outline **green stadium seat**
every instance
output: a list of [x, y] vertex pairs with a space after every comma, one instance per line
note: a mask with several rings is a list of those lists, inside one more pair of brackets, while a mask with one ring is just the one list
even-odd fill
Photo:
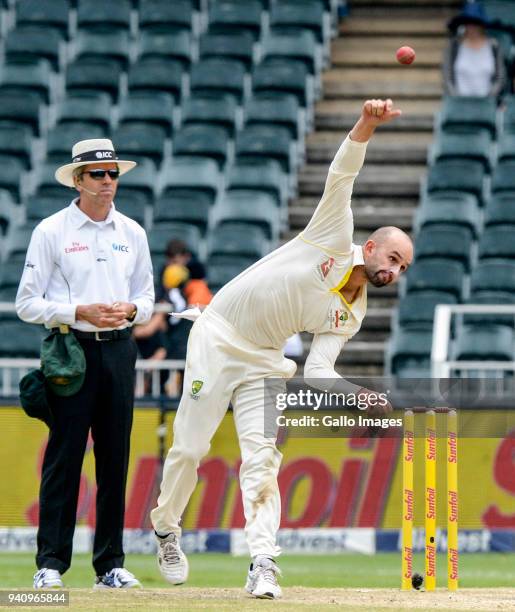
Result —
[[31, 129], [34, 136], [40, 136], [40, 104], [39, 95], [32, 93], [23, 94], [15, 93], [8, 93], [0, 91], [0, 120], [3, 125], [28, 125]]
[[[16, 298], [18, 286], [10, 286], [6, 287], [0, 288], [0, 302], [14, 303]], [[18, 316], [15, 311], [5, 311], [0, 313], [0, 321], [10, 320], [19, 322]], [[20, 270], [23, 265], [20, 261]]]
[[47, 160], [57, 165], [70, 161], [70, 153], [74, 144], [81, 140], [96, 138], [105, 138], [105, 132], [102, 127], [93, 125], [90, 123], [79, 121], [73, 123], [69, 123], [59, 124], [49, 131], [47, 137]]
[[515, 134], [509, 133], [504, 133], [501, 137], [498, 143], [497, 150], [497, 163], [503, 163], [507, 161], [515, 161]]
[[59, 184], [55, 178], [55, 172], [58, 166], [54, 163], [45, 162], [36, 167], [36, 178], [35, 193], [32, 197], [37, 200], [42, 197], [52, 197], [61, 198], [63, 206], [70, 203], [70, 201], [79, 195], [77, 191]]
[[167, 136], [171, 136], [173, 132], [173, 123], [174, 101], [172, 95], [164, 92], [144, 93], [137, 92], [130, 95], [122, 101], [120, 108], [119, 121], [121, 125], [135, 121], [144, 122], [151, 125], [155, 125], [165, 130]]
[[0, 74], [0, 92], [4, 92], [25, 95], [29, 92], [37, 95], [41, 102], [48, 104], [50, 99], [51, 63], [44, 59], [39, 59], [35, 62], [26, 61], [28, 62], [5, 63]]
[[511, 0], [484, 0], [483, 3], [489, 19], [494, 26], [503, 26], [511, 29], [515, 28], [515, 7]]
[[3, 320], [0, 325], [0, 357], [25, 358], [38, 358], [40, 355], [40, 345], [44, 335], [44, 327], [15, 320]]
[[149, 246], [151, 254], [161, 254], [165, 253], [167, 244], [173, 239], [179, 239], [185, 242], [191, 252], [200, 259], [199, 249], [202, 252], [202, 239], [200, 231], [198, 227], [192, 224], [176, 222], [172, 223], [165, 223], [154, 225], [149, 235]]
[[397, 318], [399, 326], [405, 329], [411, 329], [432, 330], [433, 326], [436, 305], [441, 304], [457, 304], [456, 297], [446, 292], [434, 291], [425, 291], [423, 292], [406, 294], [399, 302]]
[[166, 138], [166, 132], [164, 128], [158, 125], [148, 123], [144, 121], [136, 121], [132, 122], [125, 122], [118, 127], [112, 134], [112, 140], [120, 157], [127, 156], [128, 159], [133, 159], [136, 161], [144, 157], [149, 158], [157, 165], [161, 164], [164, 154], [164, 150]]
[[442, 224], [467, 228], [472, 237], [476, 237], [480, 234], [482, 224], [480, 212], [477, 203], [477, 199], [474, 195], [462, 192], [446, 192], [439, 194], [425, 196], [416, 212], [416, 224], [417, 228], [424, 228]]
[[273, 30], [278, 31], [285, 31], [289, 33], [295, 33], [303, 29], [309, 29], [316, 35], [317, 39], [321, 43], [328, 39], [329, 35], [329, 24], [326, 20], [323, 3], [317, 0], [311, 1], [304, 1], [300, 3], [296, 0], [283, 0], [272, 4], [270, 11], [270, 25]]
[[439, 119], [440, 126], [444, 131], [467, 132], [476, 132], [482, 129], [487, 130], [494, 139], [497, 129], [497, 107], [495, 98], [487, 97], [472, 97], [448, 96], [443, 98], [442, 108]]
[[36, 26], [21, 26], [8, 33], [5, 43], [5, 58], [9, 63], [23, 61], [36, 61], [43, 58], [49, 61], [54, 71], [59, 71], [59, 64], [62, 38], [59, 32], [52, 28], [44, 28]]
[[425, 259], [444, 256], [444, 257], [461, 262], [467, 272], [470, 271], [472, 252], [472, 239], [468, 228], [458, 227], [455, 225], [448, 226], [443, 224], [438, 226], [437, 224], [425, 228], [416, 236], [415, 247], [417, 261], [421, 261]]
[[[138, 165], [128, 173], [120, 177], [119, 183], [116, 195], [116, 201], [122, 201], [126, 195], [129, 199], [134, 192], [140, 194], [145, 198], [148, 205], [153, 204], [157, 181], [157, 173], [155, 165], [151, 159], [146, 158], [138, 159]], [[116, 141], [114, 141], [115, 147], [117, 147]]]
[[456, 261], [440, 257], [441, 258], [426, 259], [421, 261], [417, 261], [408, 269], [406, 279], [406, 287], [407, 293], [423, 291], [441, 291], [449, 293], [454, 296], [459, 300], [462, 298], [464, 287], [464, 269], [463, 265]]
[[231, 190], [236, 189], [253, 189], [266, 192], [273, 196], [278, 206], [283, 206], [286, 202], [285, 192], [286, 188], [286, 179], [279, 163], [270, 159], [264, 159], [258, 163], [248, 163], [244, 161], [237, 160], [228, 172], [227, 181], [227, 188]]
[[399, 329], [392, 334], [387, 353], [388, 368], [391, 374], [399, 376], [407, 376], [412, 370], [420, 371], [427, 370], [426, 377], [429, 373], [431, 348], [432, 344], [432, 331], [428, 330]]
[[30, 169], [32, 156], [32, 133], [30, 127], [25, 125], [2, 125], [0, 122], [0, 155], [13, 155], [22, 161], [26, 169]]
[[434, 143], [432, 149], [432, 161], [459, 160], [474, 160], [482, 163], [486, 172], [490, 172], [492, 167], [492, 145], [490, 136], [486, 131], [482, 131], [475, 133], [465, 133], [467, 134], [441, 132]]
[[25, 205], [25, 209], [27, 221], [40, 221], [45, 218], [52, 215], [66, 207], [70, 201], [66, 201], [59, 197], [53, 196], [43, 196], [38, 198], [28, 197]]
[[485, 210], [484, 222], [485, 226], [491, 226], [512, 224], [515, 229], [515, 193], [502, 193], [493, 195], [487, 203]]
[[502, 114], [503, 126], [503, 131], [505, 134], [509, 133], [511, 134], [515, 133], [515, 94], [505, 96], [504, 101], [505, 108]]
[[180, 62], [171, 60], [163, 60], [159, 58], [149, 58], [140, 60], [131, 66], [128, 72], [128, 89], [131, 94], [137, 92], [152, 94], [160, 91], [172, 94], [175, 103], [180, 100], [182, 93], [182, 87], [183, 69]]
[[[467, 301], [468, 304], [481, 305], [485, 304], [490, 305], [515, 305], [515, 293], [500, 291], [473, 291], [470, 295]], [[480, 313], [478, 314], [467, 314], [463, 316], [463, 323], [468, 324], [474, 324], [479, 326], [493, 324], [508, 325], [513, 327], [515, 322], [515, 314], [494, 314]]]
[[226, 130], [222, 127], [200, 124], [190, 124], [181, 128], [176, 134], [173, 141], [173, 149], [174, 155], [199, 156], [205, 158], [210, 158], [215, 160], [222, 170], [227, 160], [229, 140]]
[[214, 228], [209, 237], [209, 244], [208, 248], [209, 258], [213, 256], [222, 254], [227, 255], [242, 256], [252, 257], [258, 260], [268, 252], [268, 243], [262, 229], [256, 225], [243, 223], [225, 223]]
[[11, 194], [14, 200], [15, 201], [19, 201], [20, 193], [20, 181], [24, 172], [26, 169], [24, 161], [17, 157], [15, 157], [10, 154], [4, 154], [0, 153], [0, 189], [7, 189]]
[[280, 163], [283, 170], [287, 173], [292, 172], [295, 168], [295, 161], [292, 157], [292, 139], [287, 128], [265, 125], [250, 125], [240, 132], [236, 140], [236, 155], [238, 160], [257, 161], [264, 159], [273, 159]]
[[479, 361], [514, 361], [514, 355], [513, 346], [514, 338], [514, 330], [508, 326], [502, 325], [487, 325], [479, 327], [476, 325], [464, 325], [458, 329], [453, 351], [454, 359], [458, 360]]
[[115, 204], [116, 210], [140, 224], [141, 226], [145, 226], [146, 219], [145, 211], [148, 200], [145, 194], [135, 191], [123, 191], [121, 198], [116, 194], [116, 202]]
[[321, 69], [321, 57], [319, 57], [315, 35], [310, 30], [298, 30], [300, 31], [288, 33], [284, 32], [276, 33], [272, 31], [264, 40], [262, 46], [262, 58], [264, 62], [285, 59], [298, 61], [305, 65], [309, 73], [312, 75], [318, 74]]
[[121, 67], [118, 61], [111, 59], [106, 59], [100, 56], [95, 58], [75, 60], [67, 66], [66, 73], [66, 89], [67, 95], [86, 92], [93, 93], [104, 92], [108, 94], [113, 102], [117, 100], [119, 92], [120, 78], [122, 71]]
[[189, 69], [192, 59], [192, 46], [191, 33], [186, 30], [180, 30], [176, 32], [168, 32], [142, 31], [139, 41], [139, 58], [146, 59], [144, 58], [172, 59], [180, 62], [185, 70]]
[[474, 293], [481, 291], [497, 291], [502, 292], [515, 293], [515, 264], [512, 260], [494, 259], [480, 260], [472, 271], [471, 278], [471, 292]]
[[255, 190], [238, 190], [228, 190], [215, 207], [213, 213], [217, 224], [224, 224], [229, 223], [236, 226], [238, 222], [244, 223], [246, 227], [250, 224], [257, 226], [271, 240], [275, 241], [279, 238], [280, 224], [280, 211], [273, 197], [268, 193]]
[[183, 222], [197, 226], [201, 232], [202, 236], [206, 235], [209, 222], [209, 212], [212, 205], [211, 199], [207, 194], [185, 189], [176, 191], [171, 195], [165, 195], [158, 198], [155, 205], [153, 218], [155, 224], [159, 223], [174, 222], [178, 221]]
[[140, 0], [139, 5], [139, 26], [140, 30], [152, 29], [158, 31], [174, 31], [180, 29], [189, 30], [193, 30], [193, 3], [189, 0], [175, 0], [171, 2], [168, 0]]
[[479, 259], [494, 258], [506, 258], [511, 259], [515, 258], [515, 242], [514, 238], [515, 230], [515, 225], [504, 226], [498, 225], [494, 227], [486, 227], [481, 237], [479, 243]]
[[175, 157], [163, 167], [162, 174], [162, 185], [163, 195], [172, 195], [178, 191], [182, 192], [185, 189], [187, 189], [206, 194], [213, 203], [221, 186], [222, 178], [217, 164], [213, 159], [187, 156]]
[[257, 0], [216, 0], [210, 5], [209, 16], [209, 31], [214, 32], [237, 32], [246, 31], [250, 32], [255, 40], [259, 39], [262, 23], [262, 4]]
[[451, 160], [438, 162], [429, 168], [427, 180], [427, 191], [431, 194], [436, 194], [441, 191], [456, 190], [471, 193], [476, 196], [481, 206], [484, 202], [485, 180], [485, 173], [483, 164], [477, 161], [468, 161]]
[[253, 97], [248, 102], [245, 108], [245, 125], [261, 125], [278, 126], [287, 128], [293, 138], [299, 139], [303, 133], [302, 127], [299, 118], [299, 105], [295, 96], [287, 94], [269, 96], [265, 94], [261, 94]]
[[190, 77], [190, 83], [191, 91], [196, 95], [202, 95], [206, 94], [223, 96], [229, 94], [235, 97], [238, 102], [242, 101], [244, 95], [245, 83], [245, 70], [243, 64], [237, 60], [213, 58], [207, 58], [199, 61], [192, 66]]
[[0, 242], [1, 240], [1, 234], [5, 233], [10, 224], [12, 220], [14, 211], [13, 208], [15, 206], [11, 192], [5, 189], [0, 189]]
[[10, 260], [12, 261], [3, 261], [0, 271], [0, 288], [4, 289], [8, 287], [18, 287], [20, 282], [21, 275], [22, 275], [24, 266], [23, 262]]
[[120, 31], [101, 32], [78, 31], [76, 39], [76, 54], [75, 59], [79, 61], [100, 58], [109, 60], [113, 60], [117, 62], [124, 71], [128, 68], [130, 56], [130, 46], [129, 33], [120, 29]]
[[26, 25], [31, 25], [56, 28], [55, 29], [68, 39], [69, 23], [69, 16], [70, 4], [69, 0], [53, 0], [50, 2], [44, 2], [41, 0], [18, 0], [15, 7], [16, 15], [16, 22], [17, 26]]
[[510, 196], [515, 194], [515, 161], [507, 161], [498, 164], [494, 171], [492, 179], [492, 193], [496, 195], [503, 192], [510, 192]]
[[252, 83], [253, 91], [256, 93], [266, 92], [269, 94], [278, 93], [282, 95], [286, 93], [295, 95], [300, 105], [304, 108], [310, 107], [314, 101], [314, 95], [313, 88], [309, 86], [308, 76], [309, 72], [305, 65], [301, 62], [292, 60], [270, 60], [260, 64], [254, 68]]
[[5, 238], [4, 251], [4, 261], [19, 262], [23, 262], [25, 261], [27, 249], [32, 235], [33, 227], [26, 225], [21, 226], [11, 226]]
[[116, 0], [116, 10], [113, 10], [113, 4], [98, 2], [98, 0], [78, 0], [77, 5], [77, 25], [79, 30], [90, 30], [98, 32], [111, 32], [117, 30], [130, 30], [131, 22], [131, 0]]
[[182, 113], [182, 125], [205, 124], [223, 127], [229, 135], [233, 136], [236, 130], [236, 122], [237, 104], [232, 96], [214, 97], [206, 95], [202, 96], [193, 96], [186, 99], [183, 104]]
[[103, 92], [92, 92], [80, 93], [70, 95], [63, 99], [58, 106], [57, 111], [57, 124], [61, 125], [68, 124], [73, 124], [78, 122], [85, 123], [100, 127], [108, 134], [110, 127], [111, 99], [107, 93]]
[[218, 33], [208, 32], [202, 35], [199, 42], [199, 54], [201, 58], [221, 58], [238, 60], [243, 63], [247, 72], [251, 69], [254, 58], [254, 40], [252, 34], [246, 31], [241, 32], [223, 33]]
[[217, 291], [243, 271], [253, 264], [257, 260], [253, 257], [236, 257], [233, 255], [217, 255], [210, 258], [207, 273], [207, 280], [210, 288], [213, 292]]

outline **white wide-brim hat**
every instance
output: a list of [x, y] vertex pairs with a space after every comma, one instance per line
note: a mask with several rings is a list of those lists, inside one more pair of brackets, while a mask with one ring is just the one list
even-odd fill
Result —
[[72, 162], [64, 165], [58, 168], [55, 173], [55, 177], [58, 182], [69, 187], [74, 187], [73, 176], [73, 172], [76, 168], [90, 164], [107, 163], [117, 163], [121, 176], [136, 166], [137, 162], [126, 160], [120, 160], [117, 156], [112, 141], [108, 139], [88, 139], [76, 143], [72, 149]]

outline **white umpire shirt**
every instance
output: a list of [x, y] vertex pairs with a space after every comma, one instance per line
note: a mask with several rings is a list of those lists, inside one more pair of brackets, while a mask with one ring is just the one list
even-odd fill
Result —
[[43, 324], [50, 329], [64, 323], [83, 331], [106, 331], [113, 328], [98, 328], [85, 321], [75, 321], [76, 306], [97, 303], [112, 304], [116, 302], [134, 303], [138, 310], [133, 324], [146, 322], [151, 318], [154, 304], [154, 288], [151, 258], [145, 231], [139, 224], [117, 211], [113, 203], [106, 219], [97, 223], [79, 209], [76, 198], [69, 206], [40, 222], [33, 231], [16, 299], [16, 310], [21, 319], [30, 323]]
[[301, 331], [311, 332], [314, 336], [304, 370], [305, 378], [314, 379], [319, 378], [326, 379], [341, 378], [334, 369], [335, 362], [343, 346], [359, 329], [366, 313], [367, 301], [366, 285], [363, 286], [355, 300], [348, 304], [339, 291], [346, 283], [354, 266], [364, 264], [362, 248], [352, 243], [353, 221], [351, 198], [353, 184], [363, 164], [367, 143], [354, 142], [347, 136], [337, 153], [330, 167], [323, 195], [306, 229], [295, 238], [257, 262], [234, 279], [218, 292], [208, 307], [224, 317], [243, 336], [261, 347], [282, 348], [289, 336]]

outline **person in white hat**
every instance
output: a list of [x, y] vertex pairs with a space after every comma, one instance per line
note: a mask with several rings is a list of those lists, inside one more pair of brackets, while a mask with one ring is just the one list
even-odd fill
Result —
[[97, 576], [93, 588], [128, 588], [142, 585], [125, 567], [122, 540], [125, 508], [124, 504], [133, 410], [136, 348], [130, 329], [132, 325], [146, 323], [152, 315], [154, 303], [153, 271], [145, 230], [134, 221], [117, 211], [113, 202], [119, 177], [135, 167], [136, 162], [118, 159], [111, 140], [91, 139], [75, 143], [71, 162], [58, 168], [55, 174], [57, 181], [78, 191], [79, 195], [64, 209], [41, 221], [33, 231], [16, 299], [16, 309], [20, 318], [28, 323], [43, 324], [54, 333], [65, 331], [74, 334], [84, 350], [86, 361], [86, 376], [82, 388], [72, 396], [62, 396], [47, 390], [52, 421], [42, 469], [36, 563], [38, 570], [34, 577], [34, 588], [63, 587], [62, 576], [70, 566], [82, 464], [90, 429], [94, 443], [97, 483], [95, 536], [93, 546], [93, 565]]

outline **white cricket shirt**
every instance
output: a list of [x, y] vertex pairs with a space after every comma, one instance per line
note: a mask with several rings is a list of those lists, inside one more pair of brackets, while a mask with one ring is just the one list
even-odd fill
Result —
[[361, 246], [352, 245], [353, 221], [351, 206], [351, 195], [354, 181], [363, 164], [367, 143], [352, 142], [348, 136], [342, 144], [331, 165], [322, 198], [306, 229], [295, 238], [257, 262], [230, 282], [217, 293], [209, 306], [236, 328], [241, 335], [261, 347], [282, 348], [289, 337], [302, 330], [315, 334], [303, 372], [306, 378], [334, 378], [339, 376], [334, 370], [334, 364], [344, 344], [359, 330], [366, 312], [367, 298], [365, 285], [351, 305], [338, 293], [348, 280], [354, 266], [364, 264]]
[[[75, 198], [69, 206], [40, 222], [33, 231], [16, 299], [16, 309], [19, 317], [26, 322], [42, 324], [50, 328], [62, 323], [83, 331], [96, 331], [100, 329], [85, 321], [75, 321], [76, 306], [97, 303], [112, 304], [116, 302], [134, 303], [138, 308], [134, 323], [145, 323], [151, 318], [154, 302], [154, 288], [152, 266], [147, 239], [144, 229], [131, 219], [117, 211], [113, 203], [106, 219], [100, 222], [93, 221], [77, 206]], [[104, 331], [114, 328], [100, 328]]]

